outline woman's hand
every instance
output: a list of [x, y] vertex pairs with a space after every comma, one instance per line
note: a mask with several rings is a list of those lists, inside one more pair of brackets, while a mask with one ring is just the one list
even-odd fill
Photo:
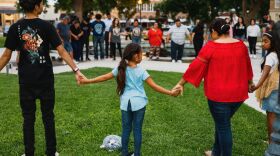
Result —
[[171, 92], [171, 96], [176, 97], [182, 92], [178, 89], [172, 89]]
[[[183, 85], [178, 84], [171, 90], [179, 90], [179, 94], [183, 95], [184, 87]], [[177, 96], [178, 96], [178, 95], [177, 94]]]
[[256, 87], [254, 83], [250, 83], [252, 84], [249, 84], [249, 93], [253, 93], [258, 87]]

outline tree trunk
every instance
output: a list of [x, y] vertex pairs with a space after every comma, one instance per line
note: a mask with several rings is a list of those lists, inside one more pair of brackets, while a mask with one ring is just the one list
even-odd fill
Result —
[[255, 17], [260, 10], [262, 5], [264, 4], [264, 0], [259, 0], [256, 2], [255, 2], [252, 0], [251, 1], [251, 5], [250, 5], [251, 7], [249, 9], [249, 13], [247, 13], [247, 0], [242, 0], [242, 9], [244, 10], [242, 10], [245, 23], [247, 24], [245, 25], [249, 25], [250, 24], [250, 20], [254, 18], [255, 18]]
[[84, 18], [82, 17], [83, 15], [83, 0], [73, 0], [73, 10], [74, 10], [76, 15], [79, 17], [80, 21]]

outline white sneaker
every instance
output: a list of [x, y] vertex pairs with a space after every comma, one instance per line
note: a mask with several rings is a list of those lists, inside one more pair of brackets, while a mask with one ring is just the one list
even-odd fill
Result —
[[254, 56], [255, 60], [257, 57], [255, 54]]
[[182, 63], [182, 60], [179, 60], [176, 62], [181, 63]]
[[[59, 153], [57, 152], [56, 151], [55, 156], [59, 156]], [[20, 156], [27, 156], [24, 154], [22, 155]]]
[[75, 60], [72, 61], [76, 64], [79, 64], [79, 62]]
[[249, 57], [252, 58], [252, 55], [250, 53]]
[[157, 58], [154, 56], [151, 58], [154, 60]]
[[174, 60], [172, 60], [172, 63], [176, 63], [176, 61]]
[[64, 61], [61, 62], [63, 63], [61, 64], [66, 65], [66, 62]]

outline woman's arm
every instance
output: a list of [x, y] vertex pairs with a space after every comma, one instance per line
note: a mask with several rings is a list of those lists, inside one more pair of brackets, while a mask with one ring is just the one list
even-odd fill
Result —
[[111, 79], [115, 77], [114, 76], [112, 72], [108, 73], [104, 75], [99, 76], [95, 78], [89, 79], [84, 79], [80, 80], [81, 84], [85, 84], [96, 83], [103, 82]]
[[148, 85], [153, 89], [158, 92], [161, 93], [168, 95], [174, 96], [178, 96], [179, 92], [180, 94], [179, 90], [173, 90], [171, 91], [164, 88], [156, 84], [150, 76], [149, 78], [148, 78], [145, 80]]

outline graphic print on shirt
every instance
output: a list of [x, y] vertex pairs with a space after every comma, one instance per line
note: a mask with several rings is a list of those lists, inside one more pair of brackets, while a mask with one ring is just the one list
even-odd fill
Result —
[[41, 47], [40, 47], [43, 41], [39, 34], [38, 34], [36, 30], [34, 30], [28, 26], [27, 29], [23, 30], [21, 33], [21, 39], [24, 41], [23, 48], [25, 50], [28, 52], [28, 56], [31, 63], [31, 64], [35, 64], [36, 60], [41, 61], [39, 62], [44, 63], [44, 57], [40, 58], [40, 56], [38, 52]]
[[102, 24], [96, 24], [94, 27], [95, 30], [97, 34], [102, 34], [103, 30], [103, 28]]
[[113, 31], [113, 35], [116, 36], [120, 36], [120, 28], [114, 28]]
[[138, 37], [141, 35], [141, 31], [139, 27], [135, 27], [135, 29], [134, 27], [132, 31], [133, 35], [133, 36]]

